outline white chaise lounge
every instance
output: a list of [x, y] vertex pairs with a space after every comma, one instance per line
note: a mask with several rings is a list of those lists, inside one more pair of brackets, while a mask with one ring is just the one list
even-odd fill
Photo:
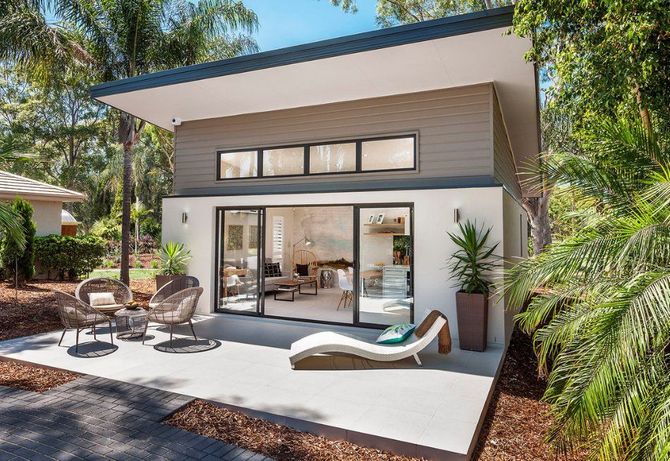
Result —
[[[310, 335], [295, 342], [291, 345], [289, 360], [293, 369], [298, 361], [307, 357], [318, 354], [328, 354], [332, 353], [349, 354], [376, 361], [397, 361], [413, 356], [419, 366], [423, 365], [417, 354], [430, 344], [446, 326], [441, 336], [440, 353], [446, 353], [450, 352], [451, 342], [448, 327], [448, 321], [439, 311], [433, 311], [416, 330], [414, 334], [403, 343], [388, 345], [373, 343], [334, 332], [321, 332]], [[432, 324], [429, 328], [425, 329], [430, 321]]]

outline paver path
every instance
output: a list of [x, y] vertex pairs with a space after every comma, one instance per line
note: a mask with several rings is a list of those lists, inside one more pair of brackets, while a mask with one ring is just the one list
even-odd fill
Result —
[[83, 376], [71, 382], [41, 394], [0, 386], [0, 460], [109, 460], [189, 460], [193, 459], [237, 461], [268, 461], [263, 455], [160, 423], [168, 415], [190, 401], [191, 397], [145, 387], [92, 376]]

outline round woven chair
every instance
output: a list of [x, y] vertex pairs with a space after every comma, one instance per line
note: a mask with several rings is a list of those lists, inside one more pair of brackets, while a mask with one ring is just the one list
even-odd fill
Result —
[[72, 329], [76, 329], [76, 339], [75, 352], [78, 352], [79, 334], [81, 330], [92, 327], [94, 339], [97, 340], [95, 326], [106, 322], [109, 326], [111, 343], [113, 344], [113, 340], [111, 318], [97, 310], [83, 301], [78, 299], [71, 295], [55, 290], [53, 292], [56, 298], [59, 316], [64, 327], [63, 333], [58, 344], [60, 346], [67, 330]]
[[130, 288], [118, 280], [107, 278], [93, 278], [82, 281], [76, 288], [75, 293], [75, 297], [90, 306], [90, 295], [93, 293], [112, 293], [115, 301], [114, 304], [92, 306], [97, 310], [106, 314], [112, 314], [124, 307], [124, 305], [132, 301], [133, 297]]
[[[171, 295], [153, 307], [148, 312], [148, 321], [164, 325], [169, 325], [170, 329], [170, 347], [172, 347], [173, 327], [176, 325], [188, 323], [195, 339], [197, 339], [192, 323], [192, 319], [200, 297], [203, 291], [203, 287], [187, 288]], [[143, 345], [145, 339], [147, 327], [145, 327], [143, 338]]]
[[152, 297], [149, 302], [149, 307], [154, 307], [170, 296], [182, 290], [199, 286], [199, 281], [196, 277], [190, 276], [181, 276], [169, 282], [159, 289]]

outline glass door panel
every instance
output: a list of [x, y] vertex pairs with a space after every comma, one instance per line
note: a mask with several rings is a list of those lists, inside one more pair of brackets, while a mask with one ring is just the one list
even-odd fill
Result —
[[386, 325], [409, 322], [412, 320], [413, 303], [412, 274], [413, 263], [412, 210], [411, 206], [376, 206], [359, 208], [359, 215], [358, 300], [358, 322], [363, 324]]
[[251, 209], [227, 210], [219, 209], [217, 221], [219, 240], [218, 288], [218, 302], [217, 309], [222, 310], [253, 314], [259, 314], [260, 262], [262, 257], [261, 242], [262, 209]]

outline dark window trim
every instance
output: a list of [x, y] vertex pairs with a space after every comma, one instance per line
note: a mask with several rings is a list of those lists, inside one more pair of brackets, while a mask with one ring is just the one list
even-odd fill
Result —
[[[249, 180], [267, 178], [290, 178], [310, 176], [352, 175], [387, 172], [418, 171], [418, 132], [410, 133], [339, 140], [270, 146], [220, 150], [216, 150], [216, 181], [227, 182], [237, 180]], [[409, 168], [394, 168], [367, 170], [362, 170], [362, 146], [364, 142], [413, 138], [413, 166]], [[336, 172], [328, 172], [314, 173], [310, 172], [310, 148], [314, 146], [335, 145], [338, 144], [355, 144], [356, 163], [355, 170]], [[263, 171], [263, 152], [269, 150], [296, 148], [304, 148], [303, 172], [296, 174], [264, 176]], [[221, 164], [221, 155], [232, 153], [249, 152], [255, 152], [257, 157], [257, 175], [231, 178], [222, 177]]]
[[[410, 241], [412, 252], [410, 262], [410, 284], [411, 296], [413, 300], [410, 306], [410, 323], [414, 323], [415, 315], [415, 304], [414, 275], [415, 265], [414, 214], [415, 202], [367, 202], [365, 203], [340, 203], [291, 205], [287, 204], [247, 206], [219, 206], [215, 207], [216, 228], [221, 230], [215, 233], [214, 284], [214, 312], [225, 314], [303, 322], [371, 329], [385, 329], [388, 325], [377, 324], [360, 321], [359, 297], [360, 297], [358, 282], [360, 275], [359, 259], [360, 253], [360, 210], [366, 208], [410, 208]], [[259, 289], [256, 310], [252, 312], [244, 311], [235, 311], [219, 307], [219, 276], [222, 238], [225, 224], [225, 210], [258, 210], [261, 217], [260, 236], [259, 241], [263, 244], [257, 255], [259, 267], [262, 267], [261, 261], [265, 256], [265, 236], [267, 229], [267, 208], [280, 208], [317, 207], [352, 207], [353, 226], [354, 276], [354, 301], [351, 323], [336, 322], [316, 319], [310, 319], [269, 315], [265, 313], [265, 307], [264, 270], [259, 270]]]
[[[262, 170], [262, 157], [256, 148], [249, 148], [247, 149], [243, 149], [225, 150], [217, 151], [216, 158], [216, 168], [217, 180], [226, 181], [244, 179], [250, 179], [257, 178], [259, 174]], [[247, 176], [241, 177], [227, 178], [221, 177], [222, 172], [221, 169], [221, 155], [229, 154], [242, 153], [248, 153], [256, 151], [256, 159], [257, 163], [256, 167], [257, 171], [257, 176]]]

